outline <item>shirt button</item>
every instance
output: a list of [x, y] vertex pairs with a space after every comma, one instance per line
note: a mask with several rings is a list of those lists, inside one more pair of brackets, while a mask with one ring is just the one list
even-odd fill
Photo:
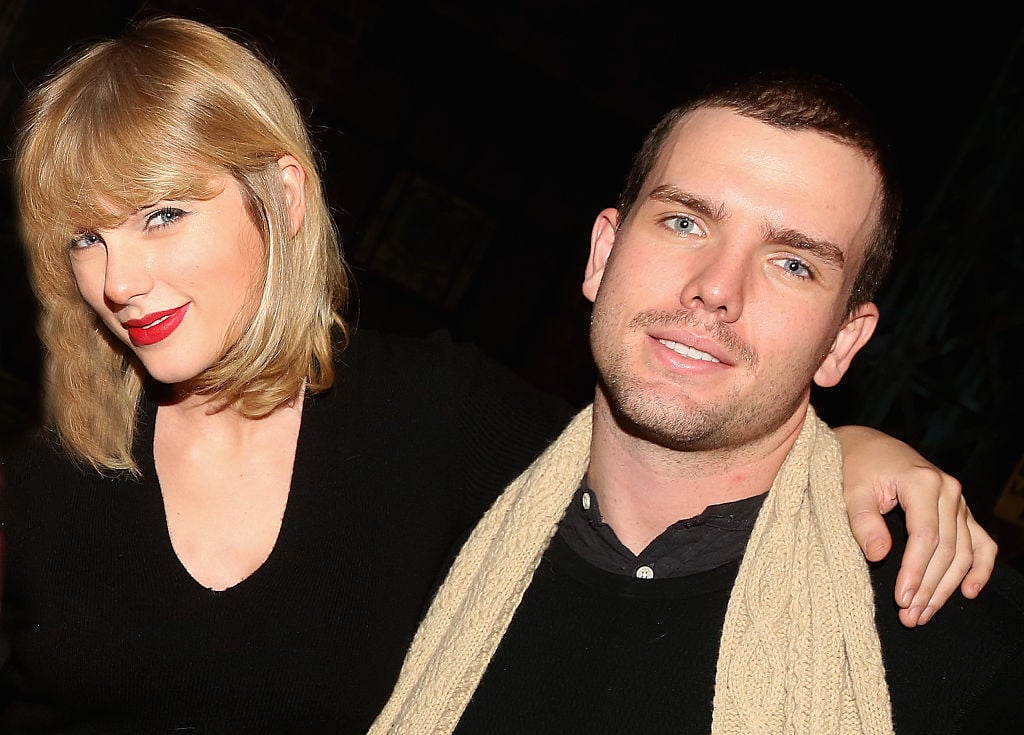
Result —
[[582, 506], [585, 511], [589, 511], [591, 504], [591, 498], [589, 492], [584, 492], [581, 499], [582, 501]]
[[654, 579], [654, 572], [652, 568], [645, 565], [638, 568], [635, 573], [636, 578], [641, 579]]

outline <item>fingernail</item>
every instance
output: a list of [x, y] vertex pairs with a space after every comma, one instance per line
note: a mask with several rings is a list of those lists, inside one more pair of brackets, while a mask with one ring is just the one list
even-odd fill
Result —
[[905, 607], [909, 606], [917, 590], [909, 589], [905, 591], [901, 599], [901, 606]]
[[905, 624], [909, 627], [913, 627], [919, 624], [922, 613], [922, 607], [916, 606], [908, 609], [905, 619], [910, 621]]
[[972, 593], [975, 597], [979, 595], [982, 588], [980, 584], [975, 584], [973, 585], [972, 585], [970, 589], [971, 589]]
[[932, 617], [935, 611], [934, 607], [928, 606], [923, 611], [918, 619], [918, 624], [921, 625], [926, 624]]

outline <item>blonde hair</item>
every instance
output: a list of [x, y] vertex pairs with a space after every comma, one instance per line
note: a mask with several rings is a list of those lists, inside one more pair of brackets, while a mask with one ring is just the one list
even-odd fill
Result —
[[[213, 28], [186, 19], [163, 17], [139, 23], [120, 38], [97, 43], [70, 60], [27, 98], [16, 149], [15, 182], [27, 260], [41, 311], [39, 329], [45, 349], [45, 414], [70, 452], [100, 470], [137, 470], [132, 454], [137, 406], [146, 374], [131, 350], [111, 334], [79, 294], [69, 263], [69, 243], [77, 233], [118, 225], [134, 211], [164, 199], [206, 199], [212, 197], [211, 174], [226, 173], [238, 182], [251, 217], [265, 244], [266, 276], [254, 297], [254, 316], [241, 326], [241, 334], [217, 362], [196, 379], [196, 391], [253, 419], [264, 416], [295, 398], [304, 382], [312, 392], [324, 390], [333, 383], [332, 327], [348, 335], [341, 313], [348, 287], [347, 272], [324, 195], [306, 125], [285, 81], [258, 54]], [[305, 170], [305, 218], [294, 237], [290, 237], [287, 203], [278, 162], [283, 155], [295, 156]]]

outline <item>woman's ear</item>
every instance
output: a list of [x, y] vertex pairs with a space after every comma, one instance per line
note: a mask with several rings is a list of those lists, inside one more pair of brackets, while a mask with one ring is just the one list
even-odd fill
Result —
[[305, 181], [306, 175], [303, 165], [293, 156], [287, 154], [278, 159], [278, 164], [286, 197], [289, 222], [289, 237], [294, 237], [303, 223], [305, 215]]

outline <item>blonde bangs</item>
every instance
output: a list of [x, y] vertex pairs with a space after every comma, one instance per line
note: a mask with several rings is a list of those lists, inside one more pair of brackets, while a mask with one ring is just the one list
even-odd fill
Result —
[[137, 59], [102, 46], [82, 63], [65, 71], [28, 99], [17, 158], [19, 205], [27, 241], [47, 251], [40, 256], [65, 262], [67, 247], [73, 237], [83, 232], [115, 227], [137, 210], [164, 199], [206, 199], [217, 193], [209, 181], [220, 165], [195, 145], [204, 133], [196, 129], [203, 116], [195, 114], [196, 103], [185, 91], [189, 86], [163, 84], [142, 65], [159, 66], [141, 53]]

